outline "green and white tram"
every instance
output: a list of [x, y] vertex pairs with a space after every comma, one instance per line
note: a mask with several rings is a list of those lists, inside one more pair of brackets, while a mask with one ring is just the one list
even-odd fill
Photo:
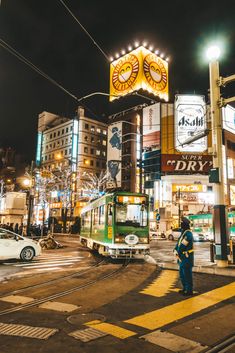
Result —
[[93, 201], [83, 208], [81, 214], [81, 223], [80, 242], [85, 246], [98, 251], [100, 254], [114, 258], [133, 257], [137, 258], [149, 254], [149, 204], [148, 195], [144, 194], [125, 192], [117, 192], [107, 194]]

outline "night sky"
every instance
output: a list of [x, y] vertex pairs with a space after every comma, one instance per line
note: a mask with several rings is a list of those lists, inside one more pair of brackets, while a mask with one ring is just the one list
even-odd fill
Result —
[[[170, 56], [169, 73], [170, 101], [173, 102], [175, 93], [194, 93], [207, 95], [209, 83], [208, 65], [203, 59], [205, 46], [213, 39], [224, 40], [224, 56], [220, 62], [220, 72], [222, 76], [235, 75], [235, 0], [209, 1], [172, 0], [166, 1], [118, 1], [114, 2], [105, 0], [63, 0], [81, 23], [109, 57], [137, 40], [141, 41], [145, 40], [155, 48]], [[61, 85], [79, 98], [95, 91], [109, 92], [109, 62], [66, 10], [59, 0], [1, 0], [0, 13], [0, 28], [1, 38]], [[38, 114], [43, 111], [47, 111], [70, 117], [74, 117], [77, 102], [24, 64], [0, 46], [0, 146], [12, 146], [19, 152], [25, 154], [28, 161], [35, 158], [37, 123]], [[84, 101], [88, 110], [86, 115], [105, 119], [110, 114], [134, 105], [139, 102], [132, 96], [109, 103], [107, 97], [97, 96]], [[235, 83], [223, 90], [223, 97], [235, 96]]]

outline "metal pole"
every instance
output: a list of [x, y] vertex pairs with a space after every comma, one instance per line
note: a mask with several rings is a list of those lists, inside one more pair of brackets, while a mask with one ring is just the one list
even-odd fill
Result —
[[213, 158], [213, 168], [218, 168], [220, 176], [219, 182], [213, 184], [213, 189], [215, 197], [214, 213], [213, 218], [213, 229], [214, 233], [215, 243], [216, 262], [218, 267], [224, 267], [228, 266], [227, 249], [228, 230], [227, 227], [227, 209], [225, 204], [224, 185], [225, 180], [224, 179], [223, 167], [222, 152], [222, 124], [221, 111], [219, 108], [218, 103], [220, 99], [220, 88], [218, 84], [219, 78], [219, 64], [217, 60], [214, 60], [209, 63], [210, 85], [211, 118], [212, 120], [212, 136]]

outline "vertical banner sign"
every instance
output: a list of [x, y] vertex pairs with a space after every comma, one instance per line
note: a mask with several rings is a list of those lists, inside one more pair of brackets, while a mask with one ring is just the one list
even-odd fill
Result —
[[121, 187], [122, 167], [122, 122], [117, 122], [110, 125], [109, 124], [108, 132], [107, 165], [108, 176], [109, 176], [107, 184], [107, 188], [114, 188]]
[[188, 144], [183, 145], [189, 138], [199, 134], [199, 133], [204, 131], [206, 128], [206, 107], [205, 100], [204, 96], [194, 95], [176, 95], [175, 100], [175, 130], [174, 134], [175, 138], [175, 149], [180, 152], [203, 152], [207, 150], [207, 136]]
[[121, 57], [110, 64], [110, 101], [138, 90], [143, 89], [167, 101], [168, 101], [168, 62], [164, 60], [141, 45], [140, 47]]
[[154, 146], [160, 147], [160, 103], [157, 103], [150, 106], [143, 108], [143, 148]]
[[223, 128], [228, 131], [229, 131], [234, 134], [235, 132], [235, 108], [229, 105], [225, 106], [227, 107], [223, 107], [222, 112]]

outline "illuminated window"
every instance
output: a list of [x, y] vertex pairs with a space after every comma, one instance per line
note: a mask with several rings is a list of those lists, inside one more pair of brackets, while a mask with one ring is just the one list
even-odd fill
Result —
[[89, 165], [89, 160], [88, 159], [84, 159], [84, 163], [85, 165]]
[[103, 140], [102, 143], [102, 145], [106, 146], [107, 144], [106, 140]]
[[99, 156], [100, 156], [101, 152], [100, 150], [96, 150], [96, 155]]
[[99, 128], [96, 129], [97, 133], [101, 133], [101, 129]]
[[95, 140], [93, 136], [92, 135], [91, 139], [92, 144]]
[[102, 133], [105, 135], [107, 135], [107, 131], [106, 130], [102, 130]]
[[84, 147], [84, 153], [88, 153], [88, 147]]
[[95, 127], [93, 126], [91, 126], [91, 132], [95, 132]]

